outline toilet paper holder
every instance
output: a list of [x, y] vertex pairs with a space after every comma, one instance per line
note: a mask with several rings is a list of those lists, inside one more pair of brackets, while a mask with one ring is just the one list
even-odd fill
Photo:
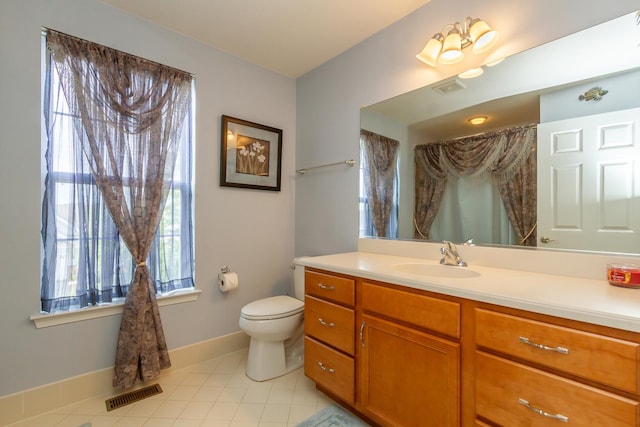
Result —
[[221, 271], [222, 274], [225, 274], [231, 272], [230, 268], [227, 266], [223, 266], [220, 271]]

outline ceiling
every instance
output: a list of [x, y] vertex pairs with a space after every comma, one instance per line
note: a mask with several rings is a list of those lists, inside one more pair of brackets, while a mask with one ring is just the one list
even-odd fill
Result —
[[100, 0], [104, 3], [167, 28], [263, 67], [292, 78], [299, 77], [423, 6], [431, 0], [219, 0]]

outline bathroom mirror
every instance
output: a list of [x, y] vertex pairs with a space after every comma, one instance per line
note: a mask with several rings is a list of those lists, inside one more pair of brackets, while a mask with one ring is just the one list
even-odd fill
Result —
[[[485, 66], [483, 75], [472, 79], [451, 78], [361, 109], [361, 128], [399, 141], [398, 239], [413, 239], [414, 232], [414, 147], [419, 144], [454, 139], [526, 124], [569, 119], [640, 107], [640, 27], [636, 22], [636, 13], [631, 13], [622, 17], [514, 55], [493, 66]], [[595, 243], [582, 246], [568, 243], [568, 239], [547, 238], [548, 242], [541, 245], [542, 232], [537, 233], [537, 247], [628, 253], [640, 253], [639, 241], [619, 247]], [[620, 196], [635, 198], [627, 203], [625, 215], [640, 216], [637, 194], [640, 188], [640, 165], [632, 163], [622, 174], [632, 173], [631, 183], [635, 187]], [[469, 237], [474, 239], [476, 244], [506, 244], [471, 235], [453, 236], [444, 235], [432, 228], [433, 240], [440, 241], [444, 239], [459, 242]], [[571, 203], [564, 203], [562, 216], [579, 218], [582, 223], [591, 221], [586, 211], [571, 211]], [[489, 119], [482, 125], [473, 127], [468, 121], [473, 116], [485, 116]], [[471, 208], [471, 216], [488, 215]], [[608, 92], [603, 95], [591, 91], [598, 87]], [[637, 141], [640, 128], [630, 128]], [[542, 219], [539, 211], [538, 226]], [[626, 230], [618, 230], [622, 236]]]

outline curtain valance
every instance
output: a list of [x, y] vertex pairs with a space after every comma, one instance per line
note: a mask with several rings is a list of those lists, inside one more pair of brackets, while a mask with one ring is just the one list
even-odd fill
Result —
[[535, 228], [537, 219], [536, 214], [536, 162], [535, 147], [537, 131], [536, 124], [506, 129], [505, 130], [446, 141], [418, 145], [414, 148], [415, 164], [414, 238], [429, 239], [429, 231], [439, 209], [448, 176], [471, 176], [490, 173], [501, 195], [506, 212], [518, 238], [520, 244], [527, 246], [535, 246], [536, 242]]
[[415, 146], [416, 159], [418, 163], [430, 177], [437, 180], [444, 179], [449, 175], [456, 176], [469, 176], [490, 173], [496, 182], [503, 182], [510, 179], [531, 153], [535, 140], [535, 125], [528, 125], [522, 127], [512, 128], [497, 132], [433, 143], [423, 144]]

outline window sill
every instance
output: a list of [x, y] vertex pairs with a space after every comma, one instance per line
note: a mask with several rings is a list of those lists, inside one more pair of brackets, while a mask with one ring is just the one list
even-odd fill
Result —
[[[43, 313], [31, 315], [29, 319], [34, 322], [36, 329], [92, 319], [114, 315], [121, 314], [123, 310], [124, 301], [125, 300], [101, 306], [84, 308], [79, 310], [49, 314]], [[184, 291], [176, 291], [166, 295], [157, 296], [157, 302], [159, 307], [187, 302], [194, 301], [198, 299], [202, 291], [198, 289]]]

